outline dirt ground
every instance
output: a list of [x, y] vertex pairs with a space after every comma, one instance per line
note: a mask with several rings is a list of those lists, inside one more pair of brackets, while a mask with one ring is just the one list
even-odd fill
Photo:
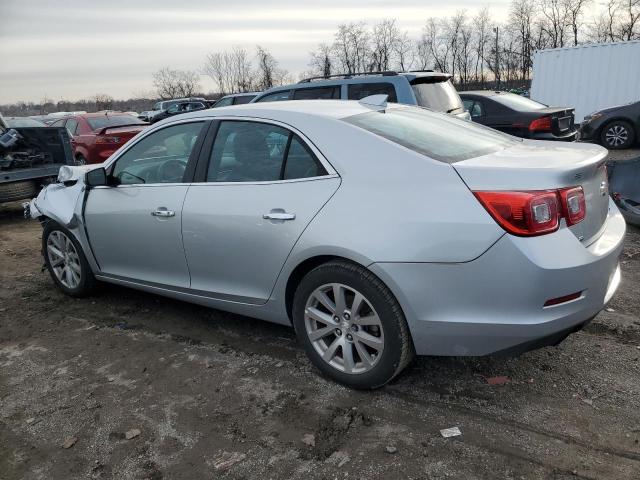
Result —
[[[105, 284], [94, 298], [72, 300], [59, 292], [41, 268], [39, 223], [23, 220], [19, 204], [0, 205], [0, 480], [29, 479], [345, 479], [640, 479], [640, 230], [630, 226], [622, 259], [623, 283], [609, 307], [586, 328], [559, 345], [512, 358], [419, 358], [389, 386], [374, 392], [355, 392], [320, 377], [297, 345], [291, 329]], [[459, 426], [462, 436], [442, 438], [440, 429]], [[489, 384], [486, 378], [508, 376], [508, 384]]]

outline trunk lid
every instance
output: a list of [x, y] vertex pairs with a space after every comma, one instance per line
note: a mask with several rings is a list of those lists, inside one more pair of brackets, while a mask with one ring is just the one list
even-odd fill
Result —
[[575, 130], [574, 109], [553, 107], [549, 107], [536, 111], [542, 116], [547, 116], [551, 117], [551, 132], [555, 135], [560, 136], [569, 132]]
[[569, 187], [582, 186], [585, 195], [586, 213], [585, 219], [569, 228], [584, 245], [592, 243], [602, 231], [608, 212], [609, 205], [608, 188], [605, 161], [608, 151], [600, 146], [585, 144], [561, 144], [550, 142], [525, 140], [517, 145], [495, 153], [455, 163], [452, 166], [472, 191], [502, 191], [551, 190]]

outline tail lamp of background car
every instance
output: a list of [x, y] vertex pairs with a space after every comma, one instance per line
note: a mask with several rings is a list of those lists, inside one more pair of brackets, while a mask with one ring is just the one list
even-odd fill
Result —
[[103, 144], [111, 145], [115, 145], [120, 143], [120, 137], [110, 136], [98, 135], [96, 138], [96, 144], [105, 145]]
[[534, 132], [550, 132], [552, 128], [552, 124], [551, 117], [547, 116], [533, 120], [529, 125], [529, 131]]
[[568, 226], [574, 225], [584, 219], [586, 212], [584, 193], [582, 187], [572, 187], [567, 189], [536, 191], [477, 191], [473, 193], [496, 222], [509, 233], [518, 236], [535, 236], [555, 232], [559, 227], [559, 220], [564, 217]]

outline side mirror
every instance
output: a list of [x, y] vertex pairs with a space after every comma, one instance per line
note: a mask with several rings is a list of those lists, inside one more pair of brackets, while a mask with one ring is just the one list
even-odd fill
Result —
[[105, 168], [97, 168], [87, 172], [85, 178], [85, 183], [88, 187], [107, 186], [107, 176]]

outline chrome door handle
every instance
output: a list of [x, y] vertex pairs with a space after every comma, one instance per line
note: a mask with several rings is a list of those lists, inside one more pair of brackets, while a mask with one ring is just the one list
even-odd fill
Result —
[[175, 211], [168, 210], [165, 208], [161, 207], [151, 213], [152, 216], [161, 217], [174, 217], [175, 215]]
[[297, 217], [294, 213], [276, 212], [270, 212], [272, 213], [264, 214], [262, 219], [277, 220], [293, 220]]

